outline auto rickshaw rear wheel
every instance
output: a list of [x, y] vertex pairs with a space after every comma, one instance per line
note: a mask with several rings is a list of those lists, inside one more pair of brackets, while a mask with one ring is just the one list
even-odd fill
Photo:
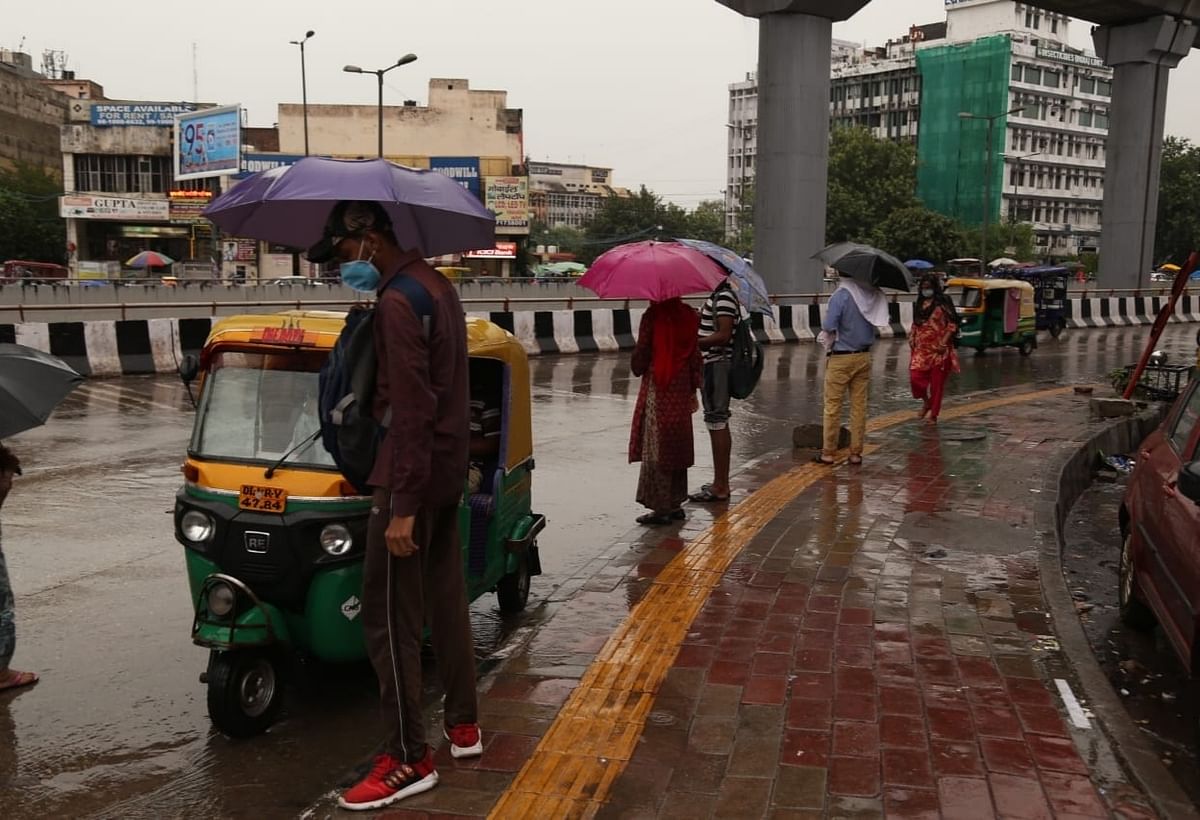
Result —
[[1051, 324], [1049, 331], [1051, 337], [1057, 339], [1062, 333], [1065, 328], [1065, 322], [1060, 320]]
[[515, 571], [503, 577], [497, 585], [496, 590], [499, 608], [506, 613], [516, 613], [524, 610], [527, 603], [531, 582], [531, 570], [528, 556], [522, 555], [519, 560]]
[[242, 738], [261, 734], [275, 722], [283, 705], [284, 695], [284, 682], [283, 666], [273, 654], [258, 650], [214, 651], [210, 655], [207, 676], [207, 701], [210, 718], [216, 727], [231, 737]]
[[1020, 344], [1018, 348], [1020, 355], [1027, 357], [1032, 354], [1036, 347], [1036, 343], [1034, 339], [1030, 338], [1025, 338]]
[[1125, 624], [1135, 629], [1143, 631], [1153, 628], [1156, 622], [1153, 611], [1139, 599], [1132, 552], [1132, 532], [1127, 532], [1124, 537], [1119, 563], [1118, 582], [1118, 598], [1120, 618]]

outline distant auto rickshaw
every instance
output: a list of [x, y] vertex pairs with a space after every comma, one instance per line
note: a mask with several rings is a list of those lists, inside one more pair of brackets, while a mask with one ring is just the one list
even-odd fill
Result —
[[1036, 318], [1033, 286], [1027, 282], [1010, 279], [981, 279], [953, 278], [947, 284], [947, 294], [953, 299], [960, 317], [960, 326], [957, 346], [973, 348], [980, 353], [993, 347], [1016, 347], [1023, 356], [1029, 356], [1037, 347]]
[[1031, 284], [1034, 288], [1034, 295], [1036, 315], [1036, 329], [1048, 331], [1052, 337], [1058, 338], [1067, 325], [1068, 284], [1071, 273], [1070, 269], [1060, 266], [1039, 266], [1008, 271], [1010, 278], [1018, 278]]
[[[200, 380], [196, 418], [174, 511], [175, 536], [183, 546], [195, 616], [191, 639], [210, 651], [205, 681], [212, 722], [229, 736], [244, 737], [264, 731], [278, 717], [292, 660], [300, 653], [325, 662], [348, 662], [366, 657], [360, 614], [364, 549], [371, 501], [341, 476], [320, 442], [317, 408], [319, 372], [344, 325], [343, 313], [291, 311], [279, 314], [233, 316], [216, 323], [199, 357], [187, 356], [180, 372], [187, 384]], [[495, 457], [482, 462], [479, 492], [464, 496], [459, 515], [463, 561], [470, 601], [495, 590], [501, 611], [514, 612], [525, 608], [531, 577], [541, 573], [536, 539], [546, 524], [544, 517], [531, 511], [532, 434], [528, 361], [518, 340], [497, 326], [479, 319], [467, 319], [471, 382], [491, 388], [490, 406], [500, 408], [500, 435]]]
[[986, 275], [986, 269], [982, 260], [974, 258], [956, 258], [948, 261], [945, 265], [946, 272], [950, 278], [961, 277], [982, 277]]

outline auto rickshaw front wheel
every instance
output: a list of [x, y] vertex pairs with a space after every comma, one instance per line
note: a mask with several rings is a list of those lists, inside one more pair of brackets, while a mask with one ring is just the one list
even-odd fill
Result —
[[1065, 321], [1059, 320], [1050, 325], [1049, 332], [1052, 338], [1056, 339], [1060, 337], [1065, 328]]
[[285, 683], [282, 664], [274, 655], [258, 650], [214, 651], [210, 655], [206, 678], [208, 711], [213, 724], [222, 732], [232, 737], [243, 738], [261, 734], [275, 722], [283, 705]]

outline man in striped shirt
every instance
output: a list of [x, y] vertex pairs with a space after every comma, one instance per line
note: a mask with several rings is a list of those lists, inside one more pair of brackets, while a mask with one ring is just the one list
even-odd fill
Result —
[[689, 497], [691, 501], [699, 503], [717, 503], [727, 501], [730, 494], [729, 478], [732, 443], [729, 427], [730, 407], [729, 381], [733, 355], [732, 344], [736, 324], [742, 320], [740, 304], [731, 287], [723, 282], [708, 298], [701, 309], [698, 345], [703, 354], [704, 366], [702, 397], [705, 424], [710, 434], [714, 465], [714, 480]]

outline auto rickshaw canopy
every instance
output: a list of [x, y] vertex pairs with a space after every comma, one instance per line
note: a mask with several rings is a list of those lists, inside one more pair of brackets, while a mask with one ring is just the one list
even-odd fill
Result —
[[[309, 349], [325, 351], [332, 349], [344, 326], [346, 313], [330, 311], [293, 310], [276, 313], [244, 314], [221, 319], [213, 325], [201, 356], [201, 368], [207, 371], [213, 351], [222, 347], [262, 347], [265, 353], [272, 348], [285, 348], [290, 351]], [[507, 376], [505, 390], [506, 405], [504, 412], [506, 435], [502, 450], [505, 470], [512, 470], [532, 457], [530, 382], [527, 354], [514, 336], [498, 326], [482, 318], [468, 316], [466, 320], [468, 355], [473, 358], [494, 360], [504, 365]]]
[[1021, 293], [1020, 306], [1020, 318], [1036, 317], [1035, 294], [1033, 285], [1022, 280], [991, 278], [986, 279], [968, 278], [952, 278], [946, 284], [947, 288], [953, 287], [972, 288], [984, 291], [1007, 290], [1016, 290]]

